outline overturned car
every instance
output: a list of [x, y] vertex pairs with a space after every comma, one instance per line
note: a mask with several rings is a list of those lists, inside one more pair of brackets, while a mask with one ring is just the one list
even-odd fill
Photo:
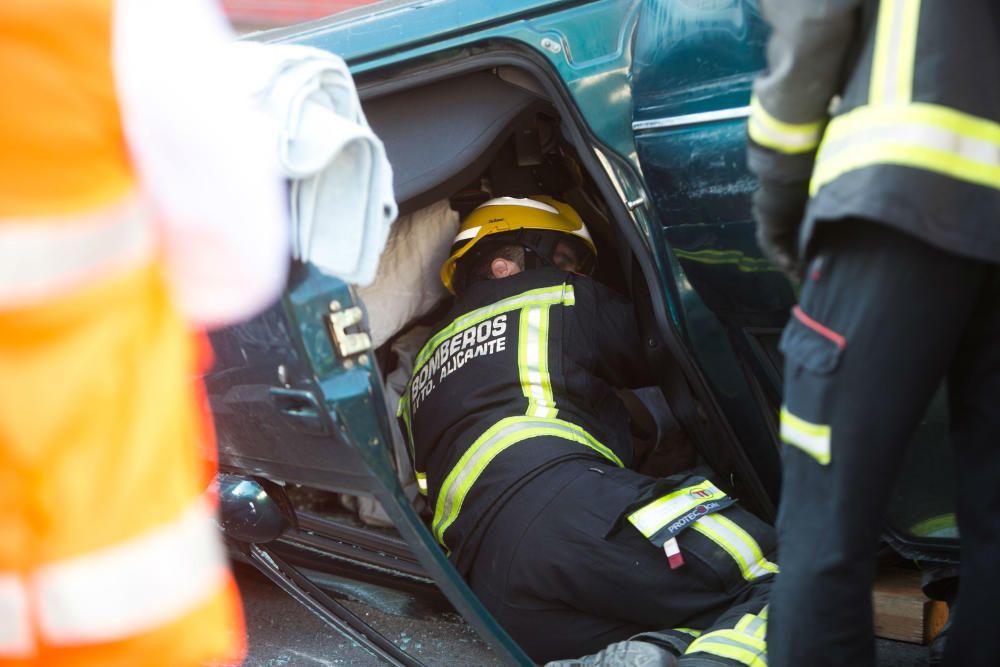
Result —
[[[420, 664], [321, 590], [317, 573], [331, 573], [423, 594], [439, 590], [506, 662], [532, 663], [488, 614], [444, 555], [428, 528], [428, 517], [394, 414], [417, 352], [451, 298], [437, 277], [461, 218], [491, 197], [545, 194], [572, 205], [585, 220], [600, 254], [595, 277], [635, 303], [645, 359], [659, 383], [638, 393], [633, 432], [649, 466], [704, 466], [714, 483], [765, 521], [772, 522], [780, 487], [778, 432], [782, 360], [776, 345], [796, 295], [784, 276], [759, 255], [748, 201], [755, 184], [745, 169], [745, 127], [752, 78], [763, 65], [765, 27], [753, 1], [634, 0], [386, 1], [311, 23], [257, 34], [254, 41], [306, 45], [340, 54], [350, 65], [367, 118], [387, 150], [400, 210], [374, 282], [360, 289], [325, 274], [310, 262], [295, 261], [283, 300], [255, 320], [211, 334], [217, 362], [205, 380], [219, 436], [223, 525], [235, 551], [335, 626], [393, 664]], [[957, 537], [947, 471], [944, 403], [937, 399], [917, 433], [893, 504], [885, 539], [907, 557], [946, 562], [957, 558]]]

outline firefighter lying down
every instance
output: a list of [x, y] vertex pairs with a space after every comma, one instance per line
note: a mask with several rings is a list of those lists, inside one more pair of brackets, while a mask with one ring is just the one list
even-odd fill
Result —
[[597, 251], [580, 217], [569, 205], [541, 195], [528, 199], [498, 198], [481, 205], [463, 222], [440, 274], [446, 287], [457, 295], [452, 309], [417, 355], [412, 376], [400, 404], [401, 427], [411, 445], [417, 477], [433, 511], [432, 532], [488, 610], [535, 661], [554, 661], [585, 653], [598, 653], [560, 664], [765, 665], [766, 601], [776, 570], [773, 529], [739, 506], [704, 477], [684, 473], [659, 479], [634, 472], [627, 411], [613, 389], [656, 384], [640, 354], [641, 344], [631, 304], [587, 276]]

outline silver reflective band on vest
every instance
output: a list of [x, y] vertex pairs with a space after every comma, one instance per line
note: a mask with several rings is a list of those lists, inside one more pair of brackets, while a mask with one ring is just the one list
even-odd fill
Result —
[[1000, 125], [944, 107], [921, 103], [913, 103], [903, 107], [860, 107], [832, 121], [819, 153], [811, 187], [813, 193], [843, 174], [853, 170], [880, 164], [907, 166], [947, 175], [957, 179], [1000, 190]]
[[722, 629], [706, 634], [692, 642], [685, 655], [703, 652], [732, 660], [747, 667], [767, 667], [767, 661], [766, 644], [764, 640], [744, 634], [736, 630]]
[[11, 574], [0, 574], [0, 658], [14, 658], [30, 656], [34, 652], [33, 639], [30, 623], [28, 593], [19, 576]]
[[699, 518], [691, 528], [714, 542], [733, 558], [745, 580], [752, 581], [778, 572], [778, 566], [765, 558], [759, 545], [753, 537], [734, 522], [724, 516], [717, 514], [711, 514]]
[[764, 639], [766, 634], [766, 614], [762, 613], [761, 615], [745, 614], [734, 628], [739, 631], [757, 638]]
[[[4, 611], [0, 640], [0, 655], [30, 655], [35, 647], [24, 645], [24, 629], [34, 619], [38, 619], [40, 634], [52, 645], [90, 644], [117, 641], [154, 629], [181, 617], [216, 595], [225, 581], [227, 562], [209, 502], [199, 499], [173, 521], [132, 539], [76, 557], [40, 566], [27, 578], [11, 574], [0, 574], [0, 610]], [[28, 610], [22, 602], [29, 599], [34, 608]]]
[[628, 516], [628, 520], [647, 538], [652, 536], [663, 527], [708, 501], [726, 498], [726, 495], [708, 480], [695, 485], [678, 489], [646, 505]]
[[18, 306], [59, 295], [67, 290], [80, 287], [115, 270], [137, 265], [149, 258], [154, 247], [154, 234], [147, 211], [135, 197], [130, 197], [114, 205], [81, 214], [20, 219], [0, 219], [0, 308]]
[[809, 192], [814, 196], [825, 185], [850, 172], [872, 166], [895, 166], [912, 168], [943, 175], [962, 181], [1000, 190], [1000, 123], [938, 104], [913, 100], [914, 75], [917, 64], [917, 39], [920, 26], [921, 0], [883, 0], [879, 5], [871, 70], [868, 103], [832, 119], [820, 148]]
[[880, 0], [870, 81], [869, 103], [873, 105], [905, 105], [911, 101], [914, 64], [920, 8], [920, 0]]
[[611, 450], [597, 441], [579, 426], [557, 419], [539, 419], [523, 416], [503, 419], [488, 430], [469, 447], [445, 478], [437, 500], [433, 520], [433, 533], [444, 547], [444, 533], [458, 517], [462, 504], [478, 478], [494, 458], [508, 448], [530, 438], [548, 436], [561, 437], [589, 447], [622, 468], [624, 464]]
[[528, 306], [521, 310], [518, 358], [521, 384], [523, 392], [528, 401], [527, 415], [542, 418], [555, 418], [558, 413], [552, 391], [551, 380], [548, 370], [548, 349], [549, 305], [539, 306]]

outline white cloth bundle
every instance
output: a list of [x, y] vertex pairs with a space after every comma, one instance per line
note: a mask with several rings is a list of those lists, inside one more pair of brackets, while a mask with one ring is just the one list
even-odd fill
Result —
[[392, 183], [392, 172], [383, 145], [367, 124], [349, 69], [340, 57], [322, 50], [297, 45], [268, 45], [241, 41], [235, 45], [235, 59], [246, 89], [258, 97], [275, 124], [278, 157], [285, 174], [291, 179], [292, 233], [293, 256], [317, 266], [322, 272], [354, 284], [367, 285], [374, 279], [380, 255], [397, 212]]

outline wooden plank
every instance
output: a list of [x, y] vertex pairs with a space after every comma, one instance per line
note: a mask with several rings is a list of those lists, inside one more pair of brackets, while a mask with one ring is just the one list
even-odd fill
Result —
[[925, 643], [929, 643], [941, 630], [947, 621], [949, 616], [949, 609], [947, 604], [942, 601], [931, 601], [931, 607], [929, 612], [925, 613], [925, 620], [924, 639]]
[[948, 613], [947, 605], [942, 602], [929, 600], [923, 593], [920, 586], [920, 575], [918, 571], [892, 567], [880, 570], [877, 576], [873, 597], [875, 635], [882, 638], [912, 643], [927, 644], [946, 622]]

